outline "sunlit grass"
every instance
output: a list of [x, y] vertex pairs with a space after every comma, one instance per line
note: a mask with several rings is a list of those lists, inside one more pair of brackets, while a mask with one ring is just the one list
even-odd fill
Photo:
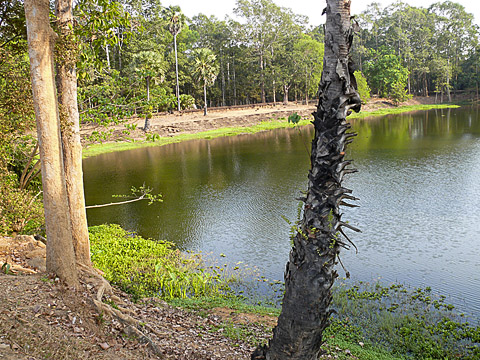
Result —
[[430, 105], [412, 105], [402, 106], [391, 108], [380, 109], [371, 111], [362, 111], [359, 113], [352, 113], [349, 117], [348, 115], [348, 119], [353, 119], [371, 117], [375, 117], [388, 115], [393, 114], [398, 114], [413, 111], [422, 111], [434, 109], [460, 108], [460, 105], [446, 104], [432, 104]]

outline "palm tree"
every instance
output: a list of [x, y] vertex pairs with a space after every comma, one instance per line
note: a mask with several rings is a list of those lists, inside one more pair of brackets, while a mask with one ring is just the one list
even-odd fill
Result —
[[204, 97], [204, 115], [207, 115], [207, 97], [206, 92], [207, 86], [213, 85], [217, 77], [219, 70], [218, 64], [216, 62], [216, 57], [210, 49], [204, 48], [194, 50], [193, 76], [199, 81], [203, 83]]
[[179, 6], [171, 6], [164, 9], [163, 14], [168, 23], [168, 28], [170, 32], [174, 38], [175, 65], [176, 69], [176, 94], [178, 107], [178, 111], [182, 110], [181, 109], [180, 104], [178, 65], [177, 46], [177, 40], [176, 42], [177, 34], [181, 31], [183, 26], [185, 22], [185, 18], [184, 14], [182, 14]]
[[341, 247], [348, 248], [350, 241], [344, 232], [344, 228], [360, 231], [342, 220], [339, 205], [356, 206], [344, 202], [345, 199], [355, 200], [350, 191], [342, 186], [343, 175], [357, 171], [348, 167], [350, 161], [344, 159], [346, 146], [355, 134], [346, 132], [351, 128], [345, 119], [351, 108], [359, 112], [361, 103], [348, 54], [353, 40], [353, 31], [350, 18], [350, 2], [342, 0], [327, 0], [327, 6], [325, 10], [327, 15], [325, 49], [322, 78], [319, 88], [319, 101], [314, 117], [315, 134], [312, 144], [308, 189], [304, 199], [304, 210], [293, 243], [285, 273], [285, 292], [278, 324], [274, 330], [272, 339], [267, 346], [259, 348], [252, 354], [252, 359], [288, 360], [316, 360], [321, 350], [323, 330], [328, 326], [331, 312], [330, 305], [332, 298], [331, 289], [337, 276], [334, 266], [337, 262]]
[[135, 74], [144, 78], [146, 82], [147, 100], [148, 108], [146, 114], [144, 129], [145, 132], [150, 130], [150, 120], [151, 116], [150, 101], [150, 84], [151, 80], [155, 78], [164, 74], [164, 69], [165, 67], [162, 54], [154, 51], [142, 51], [133, 55], [132, 67]]

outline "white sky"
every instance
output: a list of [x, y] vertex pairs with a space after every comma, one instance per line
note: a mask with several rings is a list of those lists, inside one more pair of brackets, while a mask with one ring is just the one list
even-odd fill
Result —
[[[162, 6], [179, 5], [184, 13], [189, 17], [202, 13], [208, 16], [214, 15], [222, 21], [227, 13], [230, 17], [234, 17], [233, 12], [236, 2], [235, 0], [161, 0]], [[318, 25], [324, 23], [324, 19], [321, 15], [323, 9], [326, 5], [326, 1], [318, 0], [297, 0], [293, 1], [285, 0], [272, 0], [279, 6], [291, 8], [295, 13], [308, 16], [311, 25]], [[480, 1], [476, 0], [452, 0], [455, 2], [462, 4], [465, 8], [467, 12], [474, 14], [476, 23], [480, 25]], [[361, 13], [374, 0], [352, 0], [351, 7], [351, 13], [352, 15]], [[441, 0], [402, 0], [412, 6], [421, 7], [427, 7], [433, 3], [443, 1]], [[385, 7], [394, 2], [394, 0], [375, 0]]]

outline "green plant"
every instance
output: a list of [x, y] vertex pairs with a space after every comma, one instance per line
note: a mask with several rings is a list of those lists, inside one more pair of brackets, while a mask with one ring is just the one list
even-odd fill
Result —
[[147, 133], [146, 136], [146, 140], [151, 142], [155, 142], [159, 140], [160, 140], [161, 136], [159, 134], [155, 133]]
[[135, 129], [136, 131], [137, 126], [138, 125], [134, 123], [130, 124], [126, 123], [128, 124], [125, 124], [126, 129], [134, 131]]
[[0, 174], [0, 234], [25, 233], [41, 232], [44, 222], [43, 205], [41, 201], [41, 192], [34, 193], [33, 191], [20, 189], [18, 183], [17, 176], [10, 172], [6, 171]]
[[10, 271], [11, 265], [6, 262], [2, 265], [1, 269], [3, 273], [4, 272], [7, 275], [11, 274]]
[[177, 250], [172, 243], [165, 241], [158, 241], [148, 240], [127, 232], [117, 225], [103, 225], [90, 228], [90, 235], [92, 259], [95, 265], [105, 273], [105, 278], [121, 287], [125, 291], [138, 297], [155, 295], [167, 299], [204, 296], [214, 294], [219, 295], [228, 290], [228, 279], [222, 277], [218, 271], [207, 271], [203, 266], [203, 260], [199, 254], [184, 254]]
[[362, 72], [358, 70], [354, 72], [355, 79], [357, 84], [357, 90], [359, 94], [362, 101], [362, 104], [366, 104], [371, 97], [371, 91], [366, 79]]
[[464, 317], [458, 315], [453, 312], [454, 307], [445, 302], [446, 297], [434, 295], [431, 288], [419, 288], [411, 290], [400, 284], [393, 284], [389, 286], [384, 286], [378, 283], [372, 284], [360, 283], [350, 287], [342, 285], [334, 289], [334, 308], [337, 312], [336, 321], [361, 329], [361, 336], [372, 343], [383, 347], [399, 356], [407, 354], [416, 359], [441, 359], [462, 357], [468, 359], [474, 359], [478, 352], [478, 345], [480, 341], [480, 327], [469, 324]]

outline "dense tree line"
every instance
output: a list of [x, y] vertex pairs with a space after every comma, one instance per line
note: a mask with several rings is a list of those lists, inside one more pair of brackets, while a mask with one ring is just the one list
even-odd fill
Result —
[[204, 86], [196, 78], [198, 58], [207, 49], [211, 52], [215, 61], [216, 80], [206, 88], [208, 106], [219, 106], [295, 100], [314, 98], [322, 69], [323, 38], [307, 28], [307, 18], [293, 14], [289, 9], [279, 7], [269, 0], [239, 0], [234, 11], [243, 22], [238, 22], [228, 18], [222, 20], [200, 14], [188, 20], [178, 7], [163, 8], [158, 2], [126, 1], [122, 2], [122, 10], [130, 17], [131, 27], [127, 29], [122, 26], [108, 30], [117, 36], [116, 42], [110, 46], [107, 40], [98, 53], [98, 57], [104, 65], [100, 73], [97, 68], [84, 69], [88, 72], [80, 81], [83, 110], [96, 107], [103, 102], [113, 105], [126, 102], [144, 106], [147, 99], [155, 112], [187, 108], [193, 105], [205, 106]]
[[426, 8], [412, 6], [400, 1], [383, 8], [377, 3], [373, 2], [357, 18], [361, 31], [355, 42], [354, 57], [360, 69], [366, 74], [368, 82], [373, 92], [383, 96], [392, 96], [402, 99], [407, 94], [427, 96], [436, 95], [450, 99], [450, 91], [475, 90], [478, 94], [479, 30], [472, 15], [461, 5], [451, 1], [437, 2]]
[[[267, 102], [308, 101], [316, 97], [323, 65], [324, 44], [324, 26], [310, 27], [306, 17], [295, 14], [289, 9], [277, 6], [272, 0], [237, 0], [235, 10], [236, 20], [228, 17], [222, 20], [201, 14], [188, 19], [178, 6], [164, 7], [159, 0], [81, 0], [75, 2], [72, 30], [69, 37], [60, 37], [56, 44], [56, 56], [64, 61], [76, 60], [80, 122], [91, 121], [106, 125], [112, 122], [118, 122], [135, 113], [144, 116], [146, 129], [153, 113], [198, 107], [236, 105]], [[353, 30], [357, 32], [353, 45], [353, 58], [357, 66], [356, 76], [362, 101], [366, 101], [371, 93], [401, 101], [411, 95], [438, 96], [438, 101], [449, 100], [451, 93], [466, 90], [478, 92], [480, 55], [478, 41], [479, 29], [463, 6], [450, 1], [438, 2], [427, 8], [415, 7], [399, 1], [383, 9], [378, 3], [371, 3], [365, 11], [353, 19]], [[35, 126], [30, 94], [29, 63], [27, 53], [24, 5], [22, 0], [5, 0], [0, 3], [0, 172], [2, 187], [2, 199], [0, 227], [2, 232], [36, 228], [41, 224], [38, 208], [33, 205], [21, 210], [19, 204], [34, 204], [39, 188], [36, 140], [30, 135]], [[52, 10], [52, 26], [57, 32], [61, 30]], [[109, 136], [107, 129], [98, 136]], [[20, 217], [9, 215], [23, 213]]]

